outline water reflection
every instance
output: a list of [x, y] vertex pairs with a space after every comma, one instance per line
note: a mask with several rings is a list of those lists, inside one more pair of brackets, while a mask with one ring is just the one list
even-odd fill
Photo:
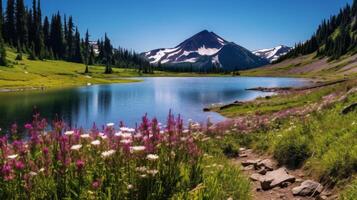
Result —
[[275, 87], [300, 86], [307, 83], [306, 80], [285, 78], [147, 78], [144, 82], [129, 84], [120, 84], [93, 86], [53, 91], [0, 94], [0, 127], [5, 129], [15, 122], [22, 124], [31, 120], [33, 108], [37, 107], [43, 117], [50, 119], [60, 116], [69, 126], [76, 127], [90, 128], [95, 121], [99, 126], [111, 121], [118, 123], [121, 119], [128, 125], [133, 126], [140, 121], [142, 115], [148, 113], [151, 117], [155, 116], [161, 121], [165, 121], [168, 112], [171, 108], [175, 113], [181, 113], [185, 119], [191, 118], [197, 121], [205, 121], [209, 114], [215, 122], [223, 119], [223, 117], [215, 113], [206, 113], [202, 112], [202, 108], [213, 103], [225, 103], [232, 102], [236, 100], [249, 100], [265, 94], [257, 91], [246, 91], [245, 88], [260, 87]]

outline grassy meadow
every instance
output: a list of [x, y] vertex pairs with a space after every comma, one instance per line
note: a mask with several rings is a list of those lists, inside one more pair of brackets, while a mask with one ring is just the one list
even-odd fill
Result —
[[238, 146], [243, 145], [249, 146], [262, 154], [271, 155], [277, 160], [280, 165], [286, 166], [292, 169], [303, 169], [306, 175], [314, 179], [319, 181], [329, 188], [333, 188], [335, 192], [341, 192], [341, 199], [355, 199], [357, 192], [357, 182], [353, 179], [357, 173], [357, 143], [356, 139], [357, 129], [357, 112], [356, 110], [346, 114], [341, 113], [343, 109], [352, 104], [357, 102], [357, 84], [356, 80], [351, 80], [339, 84], [305, 91], [301, 91], [277, 95], [270, 98], [261, 98], [255, 101], [249, 102], [240, 106], [235, 106], [218, 111], [226, 116], [246, 119], [250, 122], [256, 122], [255, 129], [249, 129], [249, 134], [240, 134], [242, 127], [248, 126], [243, 119], [232, 122], [230, 130], [232, 134], [230, 141], [234, 141], [234, 145]]

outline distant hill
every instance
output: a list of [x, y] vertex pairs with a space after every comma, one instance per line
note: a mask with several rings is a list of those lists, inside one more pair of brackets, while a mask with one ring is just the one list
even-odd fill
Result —
[[231, 71], [255, 68], [268, 64], [268, 60], [255, 55], [248, 50], [234, 43], [227, 41], [213, 32], [205, 30], [196, 34], [173, 48], [162, 48], [142, 53], [149, 61], [152, 64], [163, 66], [167, 68], [186, 69], [190, 69], [193, 71]]

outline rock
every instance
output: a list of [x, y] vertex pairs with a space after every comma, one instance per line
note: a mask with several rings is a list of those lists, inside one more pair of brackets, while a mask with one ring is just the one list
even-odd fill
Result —
[[284, 183], [280, 184], [280, 187], [282, 188], [286, 188], [292, 183], [288, 182], [282, 182]]
[[357, 111], [357, 103], [354, 103], [346, 107], [342, 110], [341, 114], [345, 115], [351, 112], [356, 111]]
[[258, 159], [256, 160], [247, 160], [242, 162], [241, 164], [245, 167], [251, 165], [255, 166], [255, 165], [262, 160]]
[[256, 168], [258, 168], [258, 169], [263, 167], [268, 171], [272, 171], [274, 169], [274, 165], [273, 161], [270, 160], [270, 159], [267, 159], [263, 160], [257, 163]]
[[328, 198], [328, 197], [324, 195], [321, 195], [317, 197], [316, 200], [327, 200]]
[[245, 158], [249, 156], [248, 155], [244, 153], [243, 154], [239, 154], [240, 159], [241, 158]]
[[288, 174], [286, 169], [284, 168], [279, 168], [279, 169], [272, 171], [266, 172], [268, 173], [264, 176], [264, 180], [261, 181], [261, 186], [263, 190], [268, 190], [281, 185], [282, 183], [287, 182], [294, 183], [295, 181], [295, 177], [291, 175]]
[[293, 195], [298, 196], [304, 196], [319, 195], [323, 190], [323, 186], [319, 183], [311, 180], [307, 180], [303, 182], [302, 182], [300, 186], [292, 189]]
[[267, 171], [265, 167], [262, 168], [257, 171], [257, 172], [262, 175], [266, 175]]
[[209, 108], [203, 108], [203, 111], [206, 112], [210, 112], [212, 110]]
[[254, 166], [252, 165], [246, 167], [244, 167], [243, 170], [246, 171], [250, 171], [254, 170]]
[[261, 174], [255, 173], [251, 175], [250, 178], [251, 180], [256, 181], [263, 181], [264, 179], [264, 178]]
[[298, 178], [297, 180], [296, 178], [296, 182], [300, 183], [303, 182], [303, 179]]

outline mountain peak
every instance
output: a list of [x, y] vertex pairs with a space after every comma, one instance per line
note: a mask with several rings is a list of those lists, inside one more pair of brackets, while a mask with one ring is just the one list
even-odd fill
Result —
[[[187, 64], [193, 64], [197, 67], [202, 68], [200, 67], [211, 69], [217, 65], [227, 70], [238, 69], [243, 69], [260, 66], [267, 63], [265, 59], [262, 59], [252, 53], [246, 49], [235, 44], [236, 43], [229, 42], [213, 32], [206, 30], [202, 30], [173, 48], [157, 49], [142, 54], [153, 64], [161, 63], [167, 65], [182, 65], [187, 67]], [[228, 55], [236, 56], [236, 59], [231, 59]]]
[[189, 51], [193, 51], [198, 50], [198, 49], [203, 47], [207, 48], [211, 48], [220, 49], [228, 42], [224, 40], [224, 39], [213, 32], [209, 32], [208, 30], [204, 30], [200, 32], [191, 37], [180, 44], [176, 47], [176, 48], [180, 47], [184, 49]]

